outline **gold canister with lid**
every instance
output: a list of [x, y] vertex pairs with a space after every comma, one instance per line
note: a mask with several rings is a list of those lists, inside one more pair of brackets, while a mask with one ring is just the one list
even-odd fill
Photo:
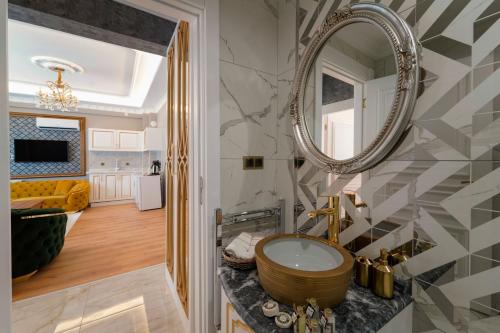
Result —
[[372, 289], [375, 294], [381, 297], [389, 299], [393, 297], [394, 279], [394, 271], [392, 267], [388, 264], [389, 253], [387, 249], [380, 249], [380, 258], [373, 264], [372, 275]]
[[355, 275], [355, 282], [359, 285], [363, 287], [368, 288], [370, 285], [372, 277], [371, 278], [372, 272], [372, 261], [368, 257], [364, 256], [356, 256], [354, 265]]

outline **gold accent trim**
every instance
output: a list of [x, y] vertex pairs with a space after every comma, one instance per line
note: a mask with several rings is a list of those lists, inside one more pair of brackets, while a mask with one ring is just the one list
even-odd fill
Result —
[[174, 231], [173, 227], [174, 221], [174, 158], [175, 153], [174, 130], [174, 114], [175, 110], [174, 99], [174, 63], [175, 43], [168, 49], [167, 62], [167, 103], [166, 108], [167, 128], [167, 150], [166, 173], [166, 264], [169, 272], [173, 277], [174, 267]]
[[328, 208], [319, 209], [308, 213], [308, 218], [316, 218], [323, 215], [328, 217], [328, 241], [330, 245], [335, 244], [339, 244], [340, 224], [340, 212], [339, 197], [338, 195], [328, 196]]
[[29, 117], [34, 118], [38, 117], [49, 118], [57, 118], [66, 119], [79, 120], [80, 126], [80, 171], [76, 173], [54, 174], [44, 174], [24, 175], [10, 176], [11, 179], [41, 178], [48, 177], [61, 177], [86, 176], [85, 168], [86, 170], [86, 118], [82, 117], [59, 115], [43, 114], [31, 113], [15, 112], [11, 112], [9, 117]]
[[234, 309], [233, 305], [229, 302], [227, 302], [226, 305], [226, 329], [229, 329], [229, 320], [231, 320], [231, 331], [226, 333], [234, 333], [236, 328], [239, 328], [245, 330], [250, 333], [254, 333], [254, 331], [245, 323], [240, 320], [234, 320], [230, 314]]
[[188, 60], [189, 36], [188, 22], [182, 21], [179, 25], [177, 37], [178, 56], [177, 61], [177, 134], [178, 138], [177, 143], [177, 230], [177, 256], [176, 285], [178, 294], [187, 316], [189, 315], [188, 294], [188, 277], [189, 245], [188, 241], [189, 229], [189, 204], [188, 181], [189, 166], [188, 162], [189, 154], [189, 138], [188, 134], [189, 126], [189, 80], [188, 76], [189, 70]]

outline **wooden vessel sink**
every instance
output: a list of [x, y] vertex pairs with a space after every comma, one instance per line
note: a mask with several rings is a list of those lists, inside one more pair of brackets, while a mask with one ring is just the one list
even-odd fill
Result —
[[301, 234], [280, 234], [267, 237], [258, 242], [255, 250], [257, 267], [260, 283], [267, 293], [276, 300], [289, 305], [306, 303], [306, 299], [312, 297], [316, 298], [321, 308], [336, 306], [344, 299], [350, 282], [354, 261], [349, 252], [339, 245], [330, 246], [325, 239]]

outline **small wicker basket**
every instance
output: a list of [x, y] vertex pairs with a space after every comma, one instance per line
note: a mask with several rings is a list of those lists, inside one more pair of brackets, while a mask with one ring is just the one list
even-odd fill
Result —
[[224, 260], [227, 264], [229, 266], [236, 269], [244, 270], [248, 270], [256, 268], [256, 261], [255, 257], [251, 259], [245, 259], [237, 258], [233, 256], [224, 250], [222, 252], [222, 253]]

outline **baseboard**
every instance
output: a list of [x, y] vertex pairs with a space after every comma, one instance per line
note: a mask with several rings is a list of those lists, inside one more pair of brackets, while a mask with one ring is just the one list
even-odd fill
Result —
[[111, 206], [109, 205], [119, 205], [126, 204], [135, 203], [135, 201], [131, 199], [129, 200], [122, 200], [110, 201], [96, 202], [90, 203], [90, 207]]
[[190, 327], [188, 318], [185, 313], [184, 311], [184, 307], [182, 305], [178, 296], [177, 291], [171, 276], [170, 275], [165, 264], [165, 268], [164, 270], [168, 288], [170, 289], [170, 293], [174, 299], [177, 311], [183, 323], [185, 333], [186, 332], [190, 332]]

